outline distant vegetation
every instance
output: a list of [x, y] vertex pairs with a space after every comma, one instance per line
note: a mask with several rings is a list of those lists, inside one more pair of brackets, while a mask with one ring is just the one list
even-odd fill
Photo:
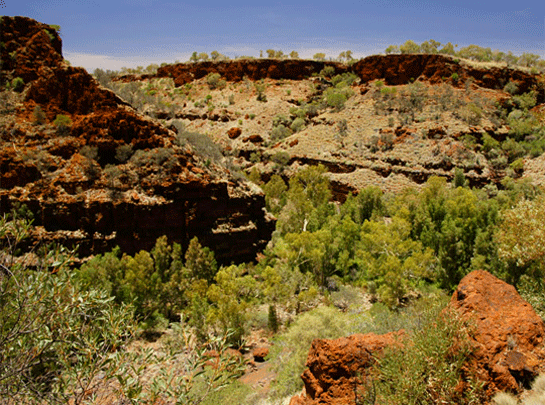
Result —
[[545, 70], [545, 61], [539, 55], [530, 53], [523, 53], [517, 57], [510, 51], [506, 53], [502, 51], [487, 48], [472, 44], [468, 46], [457, 49], [459, 45], [454, 45], [450, 42], [443, 44], [434, 40], [425, 41], [419, 45], [412, 40], [408, 40], [401, 45], [390, 45], [385, 51], [386, 54], [415, 54], [419, 53], [430, 54], [444, 54], [481, 62], [502, 62], [507, 64], [507, 66], [518, 66], [530, 68], [541, 71]]
[[[385, 54], [441, 54], [481, 62], [491, 62], [504, 63], [510, 67], [522, 67], [527, 68], [536, 73], [545, 71], [545, 62], [540, 55], [525, 52], [517, 56], [511, 51], [505, 52], [473, 44], [460, 48], [455, 44], [448, 42], [446, 44], [430, 39], [419, 44], [409, 39], [401, 45], [390, 45], [384, 50]], [[353, 51], [347, 50], [339, 53], [336, 57], [328, 56], [323, 52], [316, 52], [311, 59], [319, 61], [336, 61], [351, 64], [361, 59], [354, 57]], [[210, 61], [226, 61], [232, 58], [215, 51], [210, 53], [194, 51], [189, 59], [189, 62]], [[282, 59], [300, 59], [299, 52], [294, 50], [289, 53], [285, 53], [281, 50], [267, 49], [266, 51], [260, 50], [259, 58]], [[146, 67], [140, 66], [133, 68], [124, 67], [115, 75], [134, 74], [155, 74], [159, 65], [151, 64]], [[232, 59], [256, 59], [256, 56], [237, 56]], [[161, 63], [160, 67], [168, 64]]]

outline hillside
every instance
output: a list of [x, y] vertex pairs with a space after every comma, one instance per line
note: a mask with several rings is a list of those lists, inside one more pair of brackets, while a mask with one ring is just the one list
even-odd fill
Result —
[[[290, 59], [242, 59], [165, 65], [141, 75], [96, 70], [93, 75], [64, 61], [59, 29], [21, 16], [0, 19], [0, 303], [0, 403], [32, 403], [259, 404], [310, 404], [380, 403], [389, 404], [424, 403], [488, 404], [499, 391], [511, 391], [510, 404], [544, 395], [545, 301], [543, 291], [545, 244], [545, 103], [545, 77], [528, 69], [478, 63], [438, 54], [378, 55], [347, 63]], [[61, 246], [78, 249], [79, 260]]]
[[84, 69], [70, 66], [62, 59], [62, 41], [54, 28], [23, 17], [3, 17], [1, 22], [2, 68], [0, 72], [2, 109], [0, 116], [1, 149], [0, 168], [0, 213], [6, 213], [24, 203], [33, 214], [37, 234], [28, 242], [57, 241], [73, 247], [78, 244], [81, 257], [108, 251], [118, 244], [127, 253], [150, 249], [158, 237], [163, 235], [187, 248], [190, 238], [197, 236], [203, 244], [213, 247], [219, 260], [223, 262], [252, 260], [266, 245], [275, 223], [265, 211], [263, 193], [256, 187], [239, 176], [234, 176], [222, 158], [210, 162], [209, 155], [222, 155], [207, 138], [179, 136], [158, 122], [145, 117], [112, 92], [102, 88]]
[[[479, 64], [442, 55], [403, 55], [371, 56], [351, 64], [302, 60], [280, 60], [268, 59], [189, 63], [161, 66], [156, 74], [115, 76], [113, 84], [103, 77], [103, 83], [112, 86], [121, 96], [140, 103], [142, 111], [165, 120], [177, 119], [187, 130], [205, 133], [235, 158], [235, 162], [248, 173], [255, 167], [264, 181], [278, 171], [287, 177], [301, 165], [325, 164], [337, 198], [370, 185], [377, 185], [385, 191], [399, 192], [402, 188], [418, 186], [434, 174], [452, 179], [459, 168], [472, 186], [482, 187], [489, 184], [501, 187], [503, 177], [530, 177], [537, 185], [543, 182], [542, 165], [531, 159], [543, 154], [543, 142], [525, 138], [531, 131], [516, 125], [523, 119], [527, 125], [539, 125], [527, 111], [545, 101], [543, 76], [496, 64]], [[532, 94], [529, 104], [521, 100], [523, 94]]]

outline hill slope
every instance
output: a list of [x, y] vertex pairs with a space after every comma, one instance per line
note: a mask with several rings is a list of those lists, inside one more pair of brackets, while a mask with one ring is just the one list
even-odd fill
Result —
[[265, 247], [275, 223], [265, 210], [263, 193], [254, 185], [231, 173], [222, 159], [211, 162], [208, 157], [196, 154], [195, 149], [204, 145], [204, 152], [215, 154], [214, 146], [207, 139], [187, 138], [140, 114], [109, 90], [102, 88], [84, 69], [69, 66], [62, 58], [61, 39], [53, 27], [22, 17], [2, 17], [0, 33], [2, 67], [0, 74], [2, 109], [0, 113], [0, 213], [5, 213], [24, 203], [33, 213], [37, 230], [30, 242], [55, 240], [72, 246], [79, 244], [80, 256], [104, 252], [118, 244], [127, 254], [151, 248], [158, 237], [166, 234], [171, 241], [180, 242], [185, 249], [193, 236], [198, 236], [202, 244], [213, 248], [220, 262], [250, 261]]

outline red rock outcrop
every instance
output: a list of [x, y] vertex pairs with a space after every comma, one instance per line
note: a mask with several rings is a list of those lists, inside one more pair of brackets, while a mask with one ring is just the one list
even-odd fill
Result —
[[474, 271], [462, 279], [451, 299], [449, 306], [461, 313], [463, 317], [474, 324], [472, 336], [476, 349], [472, 356], [469, 366], [485, 383], [489, 392], [500, 390], [518, 392], [522, 386], [527, 387], [543, 366], [545, 355], [543, 348], [545, 333], [545, 324], [528, 303], [522, 299], [513, 286], [502, 281], [485, 271]]
[[[530, 74], [521, 70], [504, 67], [477, 68], [449, 56], [437, 54], [404, 54], [400, 55], [374, 55], [364, 58], [349, 66], [338, 62], [303, 60], [251, 59], [220, 61], [209, 61], [193, 63], [181, 63], [160, 67], [155, 75], [134, 76], [130, 75], [121, 77], [116, 80], [127, 81], [149, 79], [153, 77], [172, 77], [176, 86], [180, 86], [202, 78], [211, 73], [217, 73], [229, 81], [240, 81], [246, 78], [255, 81], [267, 78], [276, 79], [301, 80], [320, 73], [324, 67], [329, 66], [334, 69], [333, 75], [351, 72], [357, 75], [363, 83], [381, 79], [389, 85], [403, 85], [415, 80], [426, 81], [433, 84], [449, 81], [454, 85], [461, 86], [470, 78], [478, 87], [493, 89], [502, 89], [510, 81], [516, 82], [520, 92], [525, 92], [539, 85], [537, 75]], [[540, 91], [538, 102], [545, 101], [544, 95]], [[452, 74], [458, 75], [456, 81], [451, 78]]]
[[243, 59], [239, 60], [214, 62], [210, 61], [194, 63], [182, 63], [160, 67], [157, 72], [156, 77], [173, 77], [176, 87], [204, 77], [211, 73], [218, 73], [225, 79], [229, 81], [241, 81], [245, 77], [251, 80], [255, 81], [267, 78], [276, 79], [282, 79], [301, 80], [310, 77], [313, 73], [317, 74], [326, 66], [331, 66], [335, 69], [335, 73], [339, 74], [347, 71], [347, 66], [339, 63], [307, 60], [250, 59]]
[[[1, 21], [0, 41], [6, 45], [0, 50], [4, 64], [0, 73], [0, 82], [18, 77], [24, 78], [25, 88], [20, 96], [23, 102], [15, 111], [15, 119], [0, 128], [0, 134], [9, 134], [9, 146], [6, 140], [0, 150], [0, 213], [8, 212], [17, 203], [25, 203], [34, 214], [37, 231], [28, 243], [52, 240], [72, 246], [79, 245], [79, 256], [101, 253], [117, 245], [130, 255], [142, 249], [150, 249], [159, 236], [167, 235], [170, 241], [181, 243], [185, 249], [193, 236], [199, 237], [201, 243], [215, 251], [219, 261], [226, 263], [253, 260], [257, 252], [263, 249], [274, 229], [274, 222], [265, 210], [264, 195], [255, 186], [232, 176], [220, 162], [210, 162], [194, 153], [194, 147], [177, 140], [176, 134], [159, 123], [139, 114], [112, 92], [103, 88], [83, 69], [68, 66], [62, 58], [60, 37], [52, 27], [24, 17], [3, 17]], [[69, 117], [72, 123], [63, 133], [52, 124], [59, 113]], [[38, 126], [32, 125], [33, 111], [38, 105], [45, 114], [45, 124]], [[121, 146], [128, 153], [124, 160], [116, 154]]]
[[[482, 380], [490, 397], [498, 390], [517, 392], [528, 385], [544, 367], [545, 353], [544, 348], [545, 324], [529, 304], [522, 299], [513, 286], [502, 281], [485, 271], [474, 271], [462, 279], [447, 308], [457, 311], [473, 325], [470, 340], [475, 349], [463, 370], [469, 374]], [[400, 342], [403, 332], [377, 336], [373, 334], [351, 336], [334, 340], [315, 340], [312, 344], [307, 360], [307, 368], [301, 377], [305, 386], [305, 393], [292, 398], [290, 405], [315, 405], [319, 404], [338, 405], [354, 404], [355, 398], [355, 385], [364, 383], [366, 370], [373, 365], [375, 357], [386, 347]]]
[[289, 405], [315, 405], [319, 404], [338, 405], [354, 404], [357, 395], [356, 387], [364, 383], [366, 376], [365, 372], [375, 363], [376, 357], [385, 347], [399, 344], [404, 335], [403, 330], [382, 335], [377, 335], [373, 333], [365, 334], [359, 334], [333, 340], [319, 339], [313, 341], [306, 363], [307, 368], [301, 377], [304, 383], [305, 391], [304, 395], [293, 397]]

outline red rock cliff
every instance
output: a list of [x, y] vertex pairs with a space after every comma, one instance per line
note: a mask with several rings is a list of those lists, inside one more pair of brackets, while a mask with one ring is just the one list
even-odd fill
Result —
[[[33, 211], [38, 229], [30, 244], [38, 240], [52, 240], [71, 245], [79, 244], [81, 256], [104, 252], [118, 244], [127, 254], [150, 248], [161, 234], [185, 246], [193, 236], [199, 237], [201, 243], [215, 251], [220, 262], [252, 260], [268, 241], [275, 224], [265, 210], [264, 196], [258, 188], [232, 175], [221, 161], [210, 161], [194, 153], [195, 148], [159, 123], [142, 116], [113, 93], [101, 87], [83, 68], [71, 67], [62, 60], [61, 39], [52, 27], [24, 17], [3, 17], [0, 30], [1, 56], [4, 63], [0, 72], [0, 82], [6, 105], [0, 127], [0, 213], [8, 212], [15, 203], [24, 203]], [[24, 79], [25, 87], [21, 94], [7, 90], [4, 84], [18, 77]], [[72, 123], [63, 131], [52, 123], [59, 114], [69, 117]], [[33, 111], [38, 105], [45, 114], [38, 124]], [[126, 158], [118, 158], [120, 149], [127, 152]]]

